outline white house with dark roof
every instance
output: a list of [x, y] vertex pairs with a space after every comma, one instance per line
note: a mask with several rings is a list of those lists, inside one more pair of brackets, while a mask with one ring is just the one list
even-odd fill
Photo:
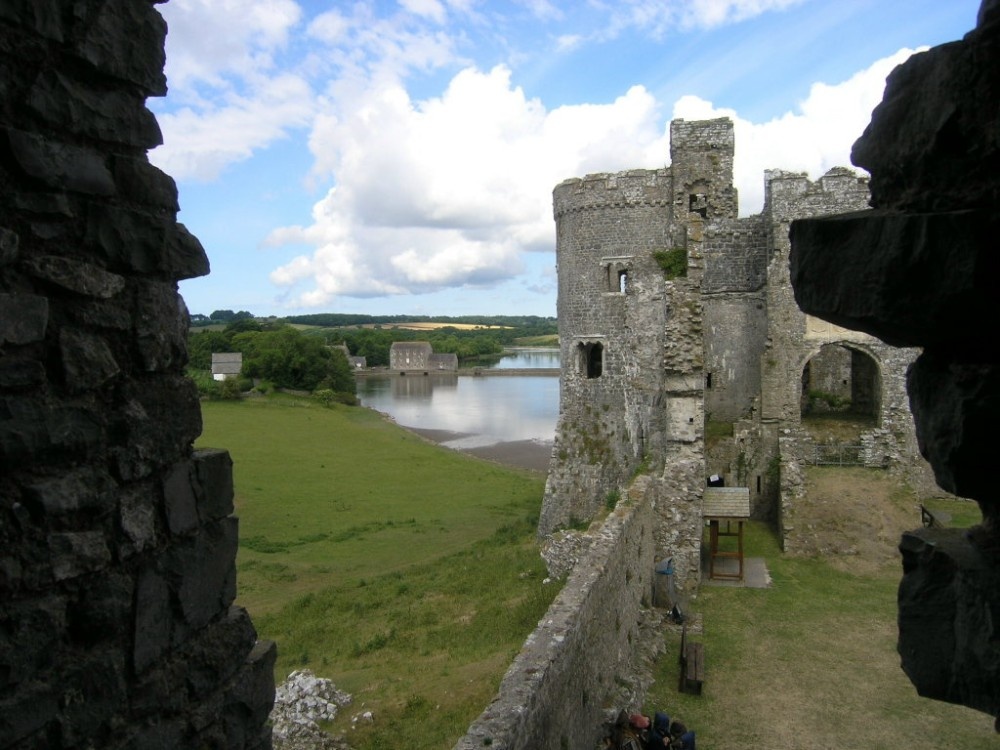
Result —
[[242, 352], [212, 353], [212, 371], [213, 379], [217, 381], [222, 381], [239, 377], [242, 369]]

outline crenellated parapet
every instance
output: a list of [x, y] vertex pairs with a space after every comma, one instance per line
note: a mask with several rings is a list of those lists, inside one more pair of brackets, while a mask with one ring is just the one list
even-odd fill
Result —
[[664, 208], [670, 205], [672, 198], [672, 188], [670, 171], [666, 169], [652, 170], [633, 170], [616, 173], [602, 173], [590, 174], [583, 178], [573, 178], [564, 181], [554, 188], [553, 195], [554, 216], [557, 220], [569, 213], [602, 209], [643, 208]]

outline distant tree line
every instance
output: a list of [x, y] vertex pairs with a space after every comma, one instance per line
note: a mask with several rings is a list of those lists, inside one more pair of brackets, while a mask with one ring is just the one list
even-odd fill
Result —
[[[250, 374], [248, 367], [259, 373], [266, 363], [269, 368], [280, 359], [276, 356], [257, 353], [246, 339], [233, 342], [236, 335], [253, 332], [268, 332], [286, 329], [300, 337], [323, 346], [345, 344], [352, 355], [365, 357], [369, 367], [388, 366], [391, 344], [397, 341], [429, 341], [436, 353], [454, 353], [462, 361], [499, 354], [518, 339], [558, 334], [557, 319], [538, 316], [383, 316], [327, 313], [293, 316], [278, 320], [258, 321], [248, 311], [216, 310], [210, 316], [192, 315], [192, 327], [199, 327], [226, 322], [226, 328], [221, 331], [203, 331], [192, 337], [189, 347], [192, 368], [203, 369], [210, 367], [211, 352], [242, 351], [244, 355], [244, 372]], [[443, 324], [442, 328], [420, 331], [394, 327], [419, 322]], [[294, 367], [290, 366], [280, 376], [282, 383], [292, 380], [304, 381], [312, 378], [293, 373]], [[298, 388], [303, 386], [283, 385], [269, 375], [251, 375], [272, 380], [280, 387]], [[287, 324], [316, 326], [301, 333]], [[290, 345], [286, 341], [280, 349], [286, 353]], [[456, 325], [471, 325], [479, 328], [457, 328]]]
[[190, 323], [192, 327], [199, 327], [222, 323], [226, 324], [241, 320], [254, 319], [253, 313], [244, 310], [236, 312], [229, 310], [217, 310], [212, 312], [208, 317], [203, 314], [190, 314]]

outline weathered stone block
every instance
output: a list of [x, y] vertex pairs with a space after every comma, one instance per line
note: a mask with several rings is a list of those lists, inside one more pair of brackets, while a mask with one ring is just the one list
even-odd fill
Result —
[[0, 388], [7, 389], [18, 389], [41, 385], [46, 382], [46, 374], [44, 366], [41, 361], [30, 359], [18, 360], [8, 357], [2, 357], [0, 361]]
[[1000, 418], [1000, 364], [955, 361], [953, 352], [941, 353], [930, 350], [920, 356], [909, 370], [907, 382], [921, 452], [932, 465], [937, 483], [946, 490], [958, 495], [977, 499], [990, 525], [1000, 531], [1000, 503], [996, 502], [995, 485], [989, 470], [996, 458], [993, 437]]
[[152, 487], [143, 485], [127, 487], [122, 491], [119, 506], [119, 523], [127, 539], [120, 541], [117, 548], [119, 557], [124, 559], [155, 546], [157, 535], [158, 507], [154, 503], [155, 494]]
[[166, 564], [170, 574], [178, 581], [176, 594], [185, 623], [191, 628], [202, 628], [218, 615], [226, 610], [235, 598], [236, 590], [235, 558], [237, 549], [238, 527], [236, 519], [229, 518], [204, 526], [198, 536], [177, 544], [170, 550]]
[[125, 287], [125, 279], [119, 275], [110, 273], [94, 265], [75, 259], [56, 256], [32, 256], [24, 265], [32, 275], [70, 291], [83, 295], [104, 299], [108, 299], [120, 293]]
[[186, 309], [173, 283], [145, 282], [140, 284], [137, 293], [138, 298], [135, 314], [135, 326], [138, 348], [143, 367], [148, 372], [182, 369], [187, 361], [186, 339], [188, 330]]
[[25, 344], [43, 340], [48, 323], [49, 303], [45, 297], [27, 294], [8, 294], [0, 293], [0, 344]]
[[19, 236], [13, 231], [0, 227], [0, 266], [12, 263], [18, 256]]
[[198, 527], [199, 520], [195, 493], [192, 483], [193, 466], [191, 461], [185, 460], [174, 465], [163, 480], [163, 491], [168, 527], [171, 533], [181, 535], [192, 534]]
[[195, 473], [199, 515], [203, 521], [215, 520], [227, 517], [233, 512], [234, 491], [232, 473], [233, 463], [228, 451], [217, 449], [199, 449], [194, 452], [192, 457]]
[[[0, 736], [12, 747], [30, 735], [41, 730], [48, 724], [56, 719], [59, 710], [57, 690], [51, 684], [34, 684], [27, 688], [19, 691], [6, 700], [0, 700]], [[35, 747], [45, 747], [45, 739], [43, 736]]]
[[176, 184], [172, 178], [144, 159], [135, 158], [117, 157], [114, 161], [113, 172], [115, 182], [122, 194], [137, 202], [177, 213], [180, 209]]
[[[977, 28], [965, 40], [935, 47], [932, 51], [912, 56], [888, 76], [882, 101], [873, 112], [872, 121], [852, 149], [852, 162], [871, 171], [872, 206], [883, 208], [904, 208], [915, 211], [934, 211], [995, 204], [1000, 162], [1000, 146], [995, 137], [995, 111], [982, 103], [1000, 100], [1000, 38], [995, 29]], [[983, 188], [992, 184], [993, 192]]]
[[[277, 653], [276, 645], [271, 641], [257, 641], [247, 658], [245, 664], [233, 682], [233, 686], [226, 698], [228, 716], [233, 708], [237, 707], [240, 713], [247, 712], [252, 717], [249, 726], [260, 726], [265, 724], [274, 704], [275, 690], [273, 674]], [[247, 723], [241, 716], [239, 721], [227, 721], [227, 735], [236, 736], [241, 727], [245, 727]]]
[[183, 224], [178, 223], [175, 230], [168, 239], [166, 250], [165, 267], [179, 279], [187, 279], [207, 275], [210, 271], [210, 264], [206, 253], [200, 241], [195, 236], [191, 234]]
[[111, 572], [94, 578], [79, 593], [75, 600], [71, 602], [68, 611], [69, 634], [76, 643], [89, 645], [104, 641], [120, 641], [119, 636], [125, 635], [132, 619], [133, 583], [131, 577], [122, 573]]
[[90, 208], [87, 230], [87, 244], [97, 254], [104, 259], [110, 269], [123, 273], [137, 272], [142, 273], [153, 273], [163, 269], [164, 253], [164, 244], [170, 222], [163, 218], [107, 205], [95, 205]]
[[258, 638], [248, 615], [242, 607], [230, 607], [225, 616], [204, 628], [184, 646], [183, 651], [187, 666], [186, 679], [194, 701], [202, 700], [221, 683], [228, 683], [243, 669], [246, 657], [251, 651]]
[[108, 726], [114, 716], [122, 711], [127, 705], [127, 697], [122, 654], [113, 647], [89, 651], [86, 655], [78, 655], [62, 676], [60, 687], [62, 695], [60, 701], [62, 710], [59, 718], [60, 736], [66, 747], [86, 747], [100, 728]]
[[867, 332], [895, 346], [929, 346], [959, 338], [971, 338], [982, 321], [1000, 316], [1000, 303], [987, 279], [997, 278], [1000, 267], [994, 248], [998, 227], [984, 212], [964, 211], [930, 214], [904, 214], [876, 211], [794, 221], [791, 226], [791, 280], [795, 290], [795, 298], [802, 310], [835, 324]]
[[192, 745], [187, 738], [187, 722], [182, 718], [178, 718], [141, 726], [135, 731], [131, 739], [131, 743], [126, 746], [130, 750], [174, 750]]
[[79, 327], [96, 328], [122, 332], [131, 330], [133, 326], [128, 291], [109, 300], [91, 299], [82, 299], [68, 311], [73, 322]]
[[94, 86], [67, 75], [64, 71], [45, 70], [37, 77], [27, 97], [26, 105], [29, 111], [58, 129], [87, 136], [108, 142], [116, 142], [143, 149], [151, 149], [162, 144], [162, 134], [154, 116], [145, 108], [145, 99], [138, 92]]
[[55, 476], [34, 481], [25, 485], [24, 492], [25, 501], [39, 513], [56, 515], [76, 512], [82, 510], [90, 510], [100, 513], [109, 510], [114, 504], [117, 498], [117, 485], [109, 475], [100, 468], [89, 466], [84, 466]]
[[140, 85], [148, 96], [163, 96], [167, 93], [166, 79], [163, 73], [165, 59], [163, 47], [167, 29], [166, 23], [150, 3], [136, 3], [131, 0], [110, 0], [81, 10], [74, 47], [78, 55], [104, 73]]
[[6, 133], [11, 152], [23, 173], [49, 188], [62, 188], [89, 195], [108, 196], [115, 194], [114, 181], [102, 155], [91, 149], [47, 140], [36, 134], [11, 129]]
[[995, 594], [1000, 588], [1000, 581], [995, 558], [977, 547], [962, 529], [923, 529], [904, 534], [900, 544], [904, 573], [899, 590], [899, 649], [903, 668], [920, 695], [972, 707], [996, 717], [1000, 715], [1000, 615], [996, 608]]
[[[132, 660], [135, 673], [140, 674], [146, 670], [169, 649], [173, 622], [173, 616], [170, 601], [170, 591], [166, 579], [152, 568], [147, 568], [140, 573], [136, 583], [135, 598], [135, 621], [134, 626]], [[156, 680], [154, 679], [148, 688], [155, 691]]]
[[64, 379], [69, 390], [76, 393], [100, 387], [119, 374], [120, 368], [104, 339], [92, 334], [64, 327], [60, 331], [59, 339]]
[[66, 600], [60, 596], [49, 596], [43, 598], [17, 602], [8, 602], [0, 608], [0, 689], [31, 679], [37, 671], [51, 666], [57, 647], [66, 624]]
[[185, 675], [187, 665], [179, 660], [168, 659], [157, 661], [156, 666], [145, 673], [134, 683], [129, 695], [132, 717], [137, 720], [164, 715], [176, 714], [190, 707]]
[[62, 12], [65, 5], [59, 0], [6, 0], [0, 6], [0, 18], [15, 25], [29, 30], [44, 38], [50, 39], [57, 42], [62, 42], [65, 38], [65, 31], [62, 21]]
[[133, 480], [149, 476], [156, 468], [178, 461], [201, 431], [202, 425], [196, 387], [193, 382], [183, 376], [161, 377], [156, 388], [145, 388], [142, 381], [136, 380], [124, 386], [121, 396], [126, 408], [117, 416], [115, 426], [122, 440], [112, 448], [117, 470], [122, 479]]
[[29, 398], [9, 398], [0, 401], [0, 466], [13, 467], [31, 455], [39, 464], [63, 456], [82, 458], [88, 456], [100, 445], [102, 435], [101, 428], [94, 415], [83, 409], [71, 408], [47, 408], [45, 404]]
[[104, 568], [112, 559], [102, 532], [66, 532], [50, 534], [48, 538], [48, 546], [52, 562], [52, 569], [55, 580], [60, 581]]

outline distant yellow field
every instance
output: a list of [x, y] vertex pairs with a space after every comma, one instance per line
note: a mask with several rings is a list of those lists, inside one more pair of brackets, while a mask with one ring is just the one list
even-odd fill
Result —
[[512, 328], [509, 326], [491, 326], [471, 324], [454, 323], [432, 322], [426, 322], [385, 323], [377, 324], [364, 324], [357, 327], [366, 328], [372, 328], [379, 327], [384, 329], [427, 330], [434, 330], [447, 327], [463, 330], [488, 329], [503, 329]]

